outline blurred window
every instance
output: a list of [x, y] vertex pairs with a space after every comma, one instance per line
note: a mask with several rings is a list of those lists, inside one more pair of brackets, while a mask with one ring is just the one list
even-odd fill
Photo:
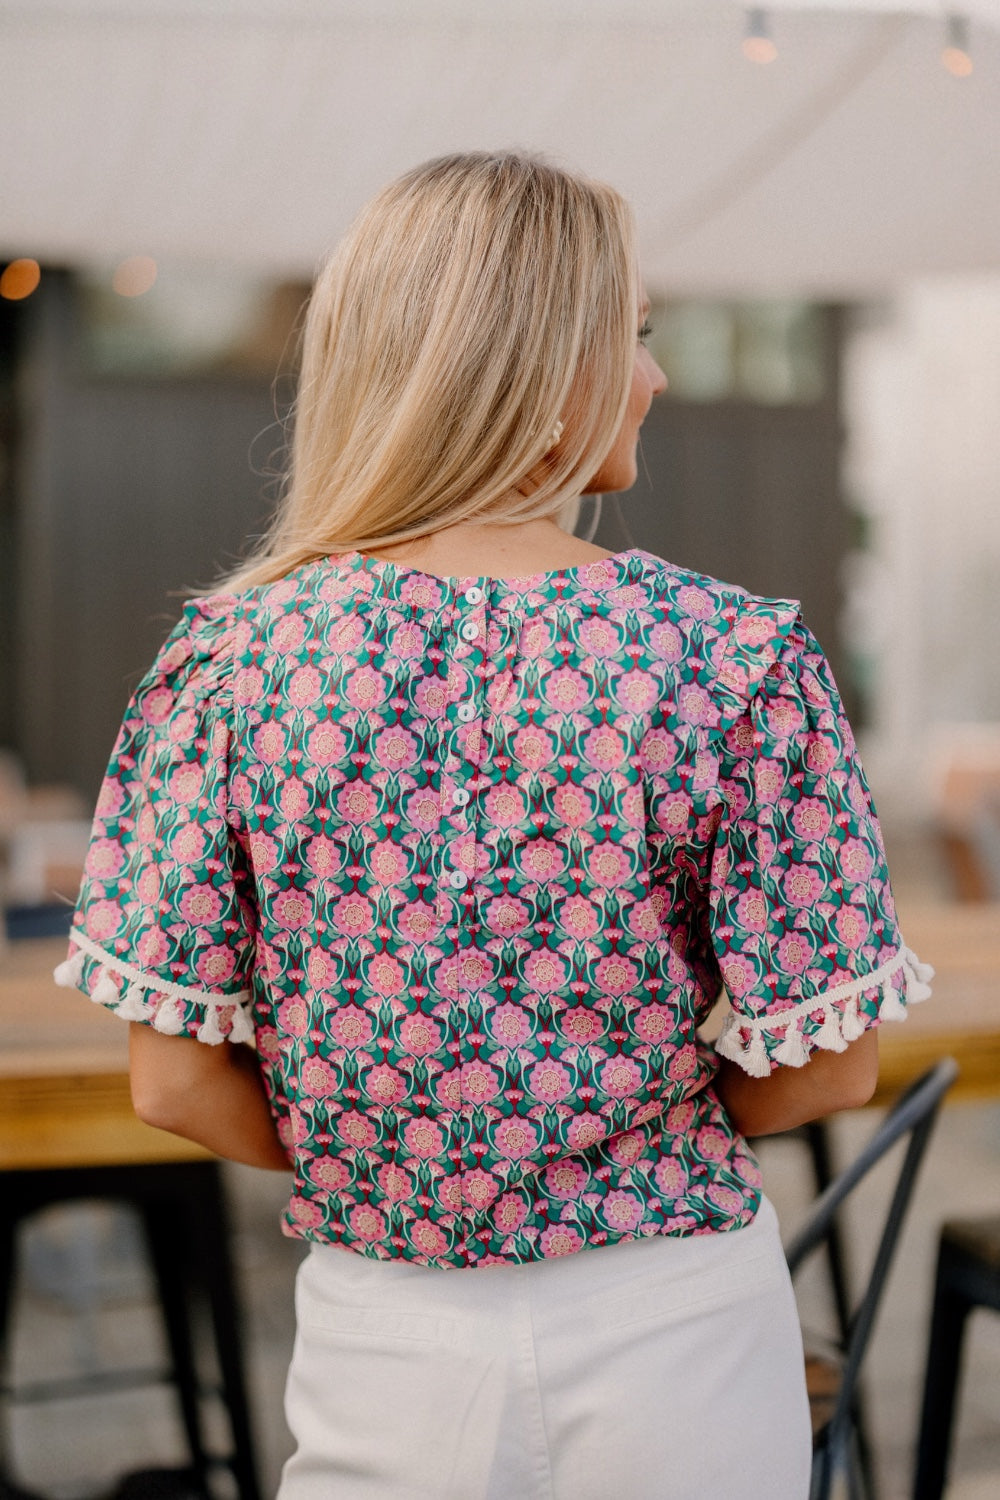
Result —
[[654, 304], [649, 318], [654, 330], [648, 345], [667, 375], [674, 398], [695, 401], [739, 400], [771, 405], [810, 403], [822, 400], [826, 394], [828, 361], [826, 322], [822, 305], [808, 302], [779, 299], [742, 302], [704, 301], [670, 301]]
[[272, 376], [280, 365], [286, 370], [295, 358], [295, 334], [310, 287], [296, 282], [276, 282], [225, 268], [158, 266], [139, 257], [133, 262], [86, 266], [74, 274], [81, 358], [89, 374], [100, 376], [178, 377], [216, 373]]

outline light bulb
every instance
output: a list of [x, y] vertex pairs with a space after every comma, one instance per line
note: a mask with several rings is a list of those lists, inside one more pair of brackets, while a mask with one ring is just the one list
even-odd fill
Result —
[[112, 279], [113, 289], [120, 295], [127, 297], [141, 296], [151, 288], [157, 278], [157, 266], [155, 260], [147, 256], [134, 256], [123, 261], [116, 267]]
[[0, 277], [0, 296], [7, 300], [22, 300], [32, 294], [39, 284], [41, 275], [38, 262], [30, 258], [17, 258], [8, 264]]
[[969, 28], [967, 18], [953, 14], [948, 18], [946, 44], [941, 55], [942, 64], [954, 77], [968, 77], [974, 69], [969, 50]]
[[777, 56], [777, 49], [770, 36], [765, 12], [762, 8], [754, 7], [747, 12], [747, 29], [742, 44], [742, 50], [745, 57], [754, 63], [765, 64], [774, 60]]

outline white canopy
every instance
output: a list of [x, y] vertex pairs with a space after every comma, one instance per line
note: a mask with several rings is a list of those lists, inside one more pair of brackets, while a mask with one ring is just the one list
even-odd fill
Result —
[[[907, 4], [789, 0], [764, 7], [778, 56], [766, 66], [749, 62], [741, 52], [747, 9], [731, 0], [20, 0], [0, 0], [0, 254], [67, 262], [142, 254], [307, 278], [366, 198], [400, 169], [455, 148], [534, 148], [614, 182], [633, 200], [640, 220], [645, 274], [652, 290], [681, 294], [868, 295], [916, 273], [1000, 267], [1000, 0], [913, 0]], [[957, 79], [941, 65], [947, 13], [957, 8], [970, 18], [971, 76]]]

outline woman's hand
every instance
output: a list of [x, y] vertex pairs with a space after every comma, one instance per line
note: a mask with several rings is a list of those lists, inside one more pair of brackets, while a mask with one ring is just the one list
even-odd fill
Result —
[[780, 1133], [839, 1110], [860, 1107], [871, 1099], [878, 1079], [878, 1050], [877, 1031], [870, 1028], [840, 1053], [817, 1049], [802, 1067], [782, 1066], [763, 1079], [750, 1076], [734, 1060], [722, 1059], [713, 1087], [735, 1128], [745, 1137]]
[[291, 1170], [291, 1161], [279, 1138], [267, 1099], [255, 1051], [242, 1043], [210, 1045], [191, 1038], [164, 1034], [145, 1024], [132, 1022], [129, 1027], [131, 1096], [136, 1115], [147, 1124], [197, 1142], [218, 1155], [242, 1163], [275, 1170]]

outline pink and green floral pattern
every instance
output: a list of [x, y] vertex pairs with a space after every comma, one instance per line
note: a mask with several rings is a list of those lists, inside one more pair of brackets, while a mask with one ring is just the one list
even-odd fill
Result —
[[792, 601], [761, 599], [634, 549], [590, 565], [513, 580], [440, 578], [350, 552], [302, 567], [276, 585], [192, 601], [129, 705], [101, 793], [68, 956], [56, 975], [127, 1018], [210, 1043], [253, 1039], [295, 1176], [285, 1232], [379, 1256], [450, 1268], [547, 1258], [642, 1235], [721, 1232], [750, 1222], [759, 1204], [759, 1167], [712, 1091], [719, 1056], [698, 1034], [724, 983], [732, 1006], [717, 1049], [757, 1075], [846, 1042], [926, 994], [929, 975], [900, 940], [876, 815], [828, 665]]

